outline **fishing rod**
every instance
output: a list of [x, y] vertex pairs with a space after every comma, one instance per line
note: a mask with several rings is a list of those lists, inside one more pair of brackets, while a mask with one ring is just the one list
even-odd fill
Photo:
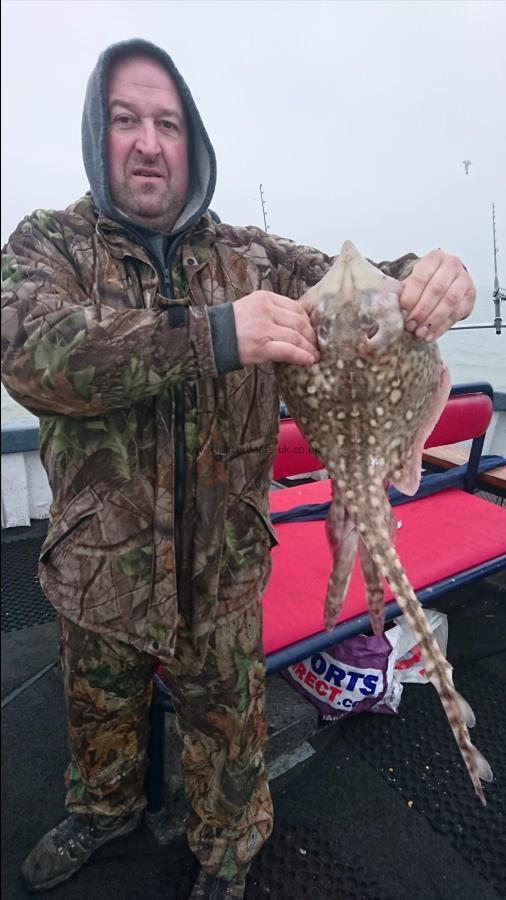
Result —
[[[493, 237], [494, 257], [494, 267], [495, 273], [494, 282], [493, 299], [495, 311], [494, 319], [492, 323], [480, 323], [458, 324], [452, 326], [450, 330], [454, 331], [459, 330], [482, 329], [487, 329], [494, 328], [497, 334], [501, 334], [502, 323], [500, 303], [506, 299], [506, 292], [499, 287], [497, 268], [497, 255], [498, 249], [496, 243], [495, 216], [495, 205], [492, 204]], [[260, 183], [259, 188], [264, 224], [264, 230], [268, 234], [268, 227], [266, 213], [266, 207], [263, 190], [263, 185]], [[466, 175], [468, 173], [466, 168]]]
[[492, 323], [462, 324], [452, 326], [451, 330], [466, 330], [473, 329], [494, 328], [497, 334], [501, 334], [502, 325], [501, 310], [501, 302], [506, 301], [506, 290], [502, 289], [499, 285], [497, 266], [497, 256], [498, 250], [496, 240], [495, 209], [495, 204], [492, 202], [493, 249], [494, 253], [494, 286], [492, 295], [492, 299], [494, 304], [494, 319]]

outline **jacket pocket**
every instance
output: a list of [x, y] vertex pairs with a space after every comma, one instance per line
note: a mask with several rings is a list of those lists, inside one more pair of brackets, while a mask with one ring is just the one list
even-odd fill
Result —
[[260, 496], [256, 495], [241, 495], [229, 509], [225, 526], [225, 537], [220, 576], [217, 616], [229, 614], [258, 601], [266, 586], [272, 567], [271, 550], [278, 542], [268, 512]]
[[46, 564], [52, 552], [62, 543], [79, 527], [81, 523], [95, 514], [104, 505], [91, 486], [87, 486], [65, 506], [61, 514], [55, 518], [49, 529], [48, 534], [41, 549], [39, 560], [41, 564]]
[[278, 543], [276, 532], [270, 518], [268, 506], [268, 502], [264, 504], [256, 497], [248, 496], [241, 496], [241, 502], [245, 504], [254, 511], [258, 519], [262, 524], [266, 532], [266, 536], [269, 542], [269, 547], [271, 548], [279, 544]]

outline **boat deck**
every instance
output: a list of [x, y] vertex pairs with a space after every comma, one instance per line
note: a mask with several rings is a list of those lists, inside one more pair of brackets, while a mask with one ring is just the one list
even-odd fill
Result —
[[[448, 657], [455, 668], [455, 683], [474, 708], [477, 722], [473, 739], [493, 766], [495, 782], [486, 786], [488, 805], [484, 809], [475, 797], [433, 687], [405, 684], [398, 717], [364, 714], [306, 732], [281, 766], [271, 761], [271, 783], [276, 815], [275, 832], [252, 866], [246, 894], [248, 900], [404, 900], [407, 896], [427, 900], [495, 900], [506, 895], [506, 779], [504, 693], [506, 686], [506, 581], [503, 575], [454, 592], [437, 606], [449, 615]], [[36, 560], [42, 537], [33, 531], [26, 537], [14, 532], [2, 539], [2, 685], [3, 848], [2, 889], [5, 900], [20, 900], [29, 896], [18, 877], [19, 865], [38, 839], [64, 816], [62, 773], [68, 760], [62, 683], [56, 664], [56, 627], [53, 611], [42, 595], [36, 579]], [[161, 846], [145, 824], [139, 830], [100, 849], [80, 874], [46, 895], [58, 900], [105, 900], [113, 896], [126, 900], [186, 900], [196, 867], [183, 835]], [[276, 677], [269, 681], [269, 717], [274, 716]], [[300, 699], [294, 694], [293, 721], [303, 718]]]

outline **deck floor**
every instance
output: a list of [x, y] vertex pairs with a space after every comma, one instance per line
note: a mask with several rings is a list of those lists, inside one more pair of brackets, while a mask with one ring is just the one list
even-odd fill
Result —
[[[455, 592], [437, 605], [450, 617], [448, 657], [455, 667], [455, 682], [474, 707], [477, 719], [475, 742], [492, 764], [496, 781], [487, 787], [487, 809], [475, 799], [432, 686], [405, 685], [399, 717], [361, 715], [318, 729], [310, 740], [315, 753], [271, 782], [276, 814], [275, 832], [251, 868], [246, 900], [404, 900], [407, 896], [423, 900], [495, 900], [506, 895], [506, 846], [504, 842], [506, 805], [506, 726], [503, 697], [506, 686], [506, 581], [500, 577]], [[62, 773], [68, 760], [62, 682], [54, 663], [56, 654], [56, 626], [51, 617], [11, 628], [19, 603], [19, 580], [10, 563], [16, 540], [3, 543], [2, 697], [8, 701], [2, 711], [2, 892], [6, 900], [19, 900], [29, 897], [18, 876], [19, 864], [39, 838], [64, 816]], [[101, 848], [79, 875], [46, 895], [58, 900], [105, 900], [115, 896], [125, 900], [186, 900], [196, 867], [183, 836], [162, 847], [144, 825], [137, 832]], [[34, 581], [33, 561], [25, 544], [26, 577]], [[26, 686], [28, 679], [50, 666], [39, 678]]]

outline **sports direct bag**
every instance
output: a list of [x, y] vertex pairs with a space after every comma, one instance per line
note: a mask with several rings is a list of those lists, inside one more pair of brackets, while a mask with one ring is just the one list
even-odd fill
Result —
[[[366, 711], [388, 714], [397, 714], [404, 682], [428, 683], [419, 647], [403, 615], [394, 620], [395, 624], [380, 636], [357, 635], [297, 663], [282, 672], [283, 676], [304, 696], [318, 708], [321, 718], [327, 721], [337, 720], [346, 716]], [[448, 635], [448, 623], [447, 616], [435, 610], [423, 609], [424, 614], [444, 655], [446, 655]]]
[[298, 691], [317, 707], [322, 719], [332, 721], [360, 712], [369, 711], [395, 714], [402, 694], [402, 685], [394, 681], [393, 674], [396, 657], [395, 646], [401, 629], [390, 638], [385, 635], [377, 636], [357, 635], [289, 667], [282, 674]]

